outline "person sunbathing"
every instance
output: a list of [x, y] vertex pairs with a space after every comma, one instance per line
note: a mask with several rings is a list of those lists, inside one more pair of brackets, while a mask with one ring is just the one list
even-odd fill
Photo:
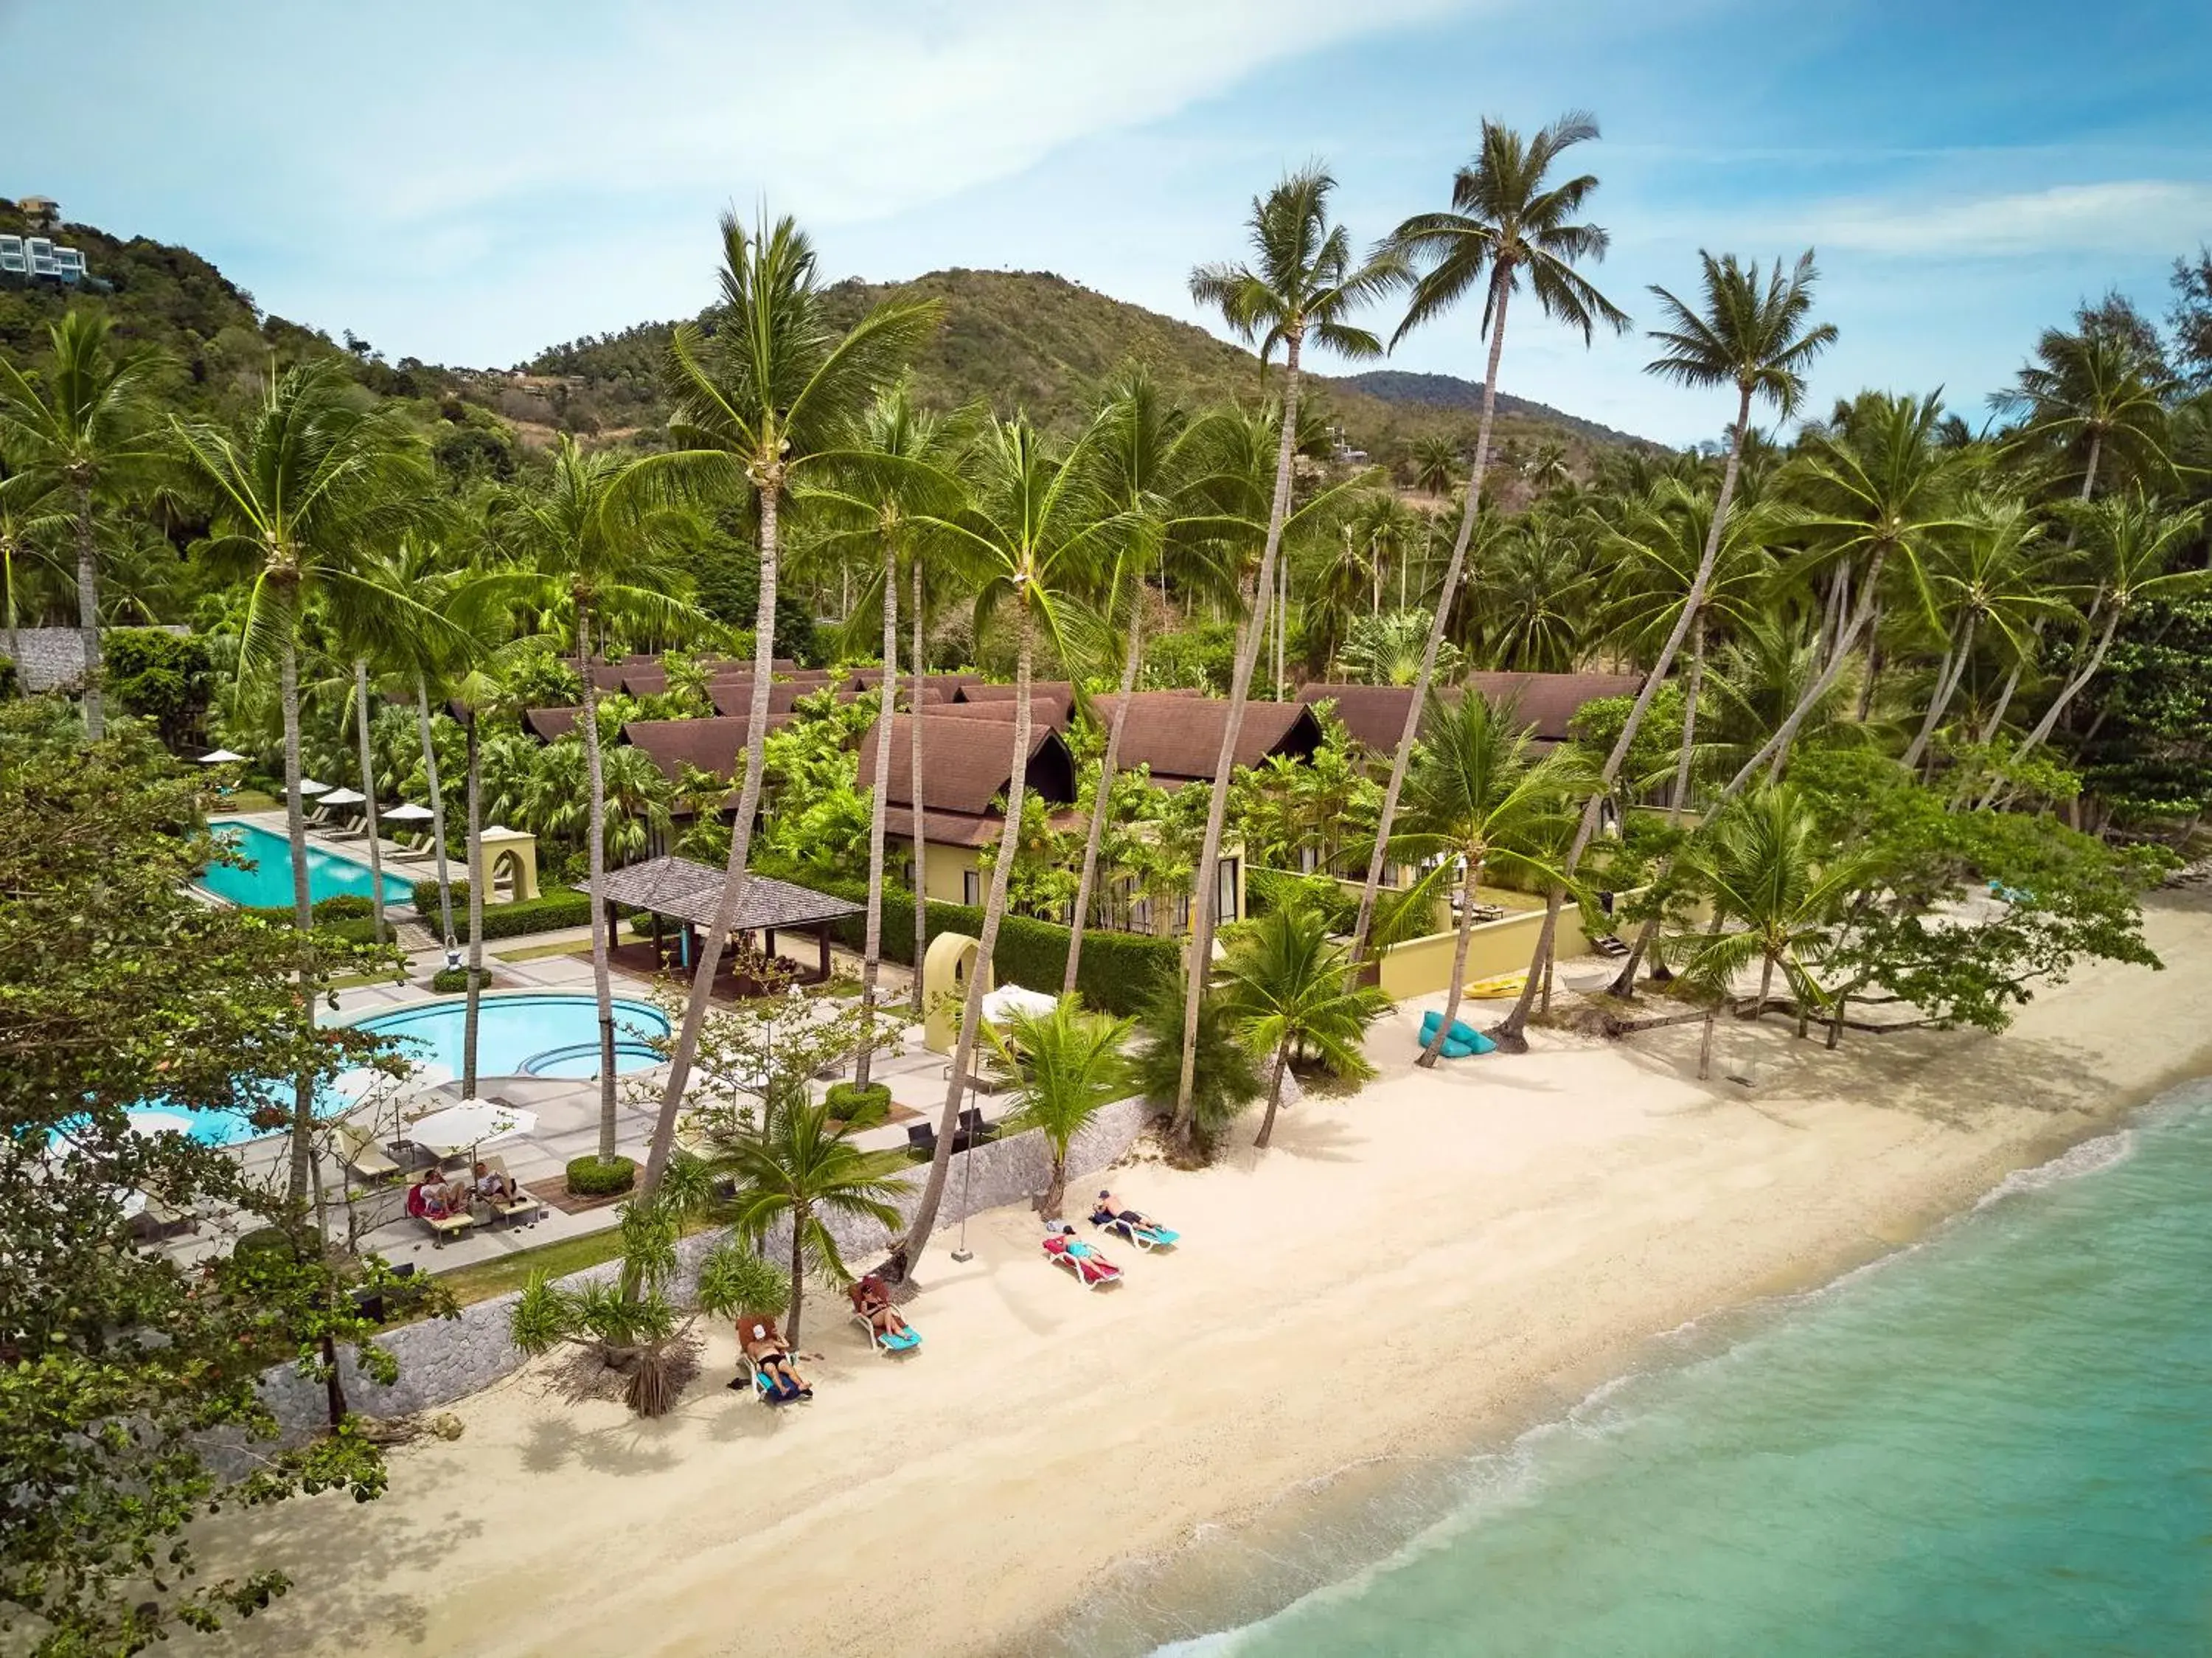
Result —
[[1076, 1269], [1086, 1282], [1116, 1274], [1120, 1271], [1097, 1250], [1077, 1236], [1072, 1224], [1062, 1222], [1047, 1222], [1046, 1247], [1049, 1252], [1063, 1255], [1076, 1265]]
[[[769, 1379], [771, 1394], [781, 1398], [811, 1397], [811, 1390], [792, 1365], [786, 1344], [772, 1317], [748, 1313], [737, 1321], [736, 1331], [740, 1347], [758, 1371]], [[731, 1382], [730, 1387], [741, 1389], [749, 1384], [742, 1375]]]
[[905, 1334], [909, 1326], [891, 1303], [890, 1288], [879, 1276], [872, 1272], [863, 1276], [848, 1291], [856, 1311], [868, 1320], [878, 1335], [897, 1336]]
[[436, 1169], [423, 1169], [416, 1184], [410, 1187], [405, 1205], [410, 1215], [435, 1222], [453, 1218], [465, 1212], [468, 1196], [466, 1188], [459, 1183], [434, 1182]]
[[513, 1202], [517, 1195], [515, 1184], [503, 1169], [492, 1169], [486, 1162], [479, 1161], [474, 1166], [475, 1190], [479, 1196], [495, 1204]]
[[1146, 1216], [1127, 1205], [1108, 1189], [1098, 1192], [1091, 1218], [1094, 1224], [1104, 1224], [1116, 1221], [1135, 1227], [1154, 1228], [1158, 1224]]

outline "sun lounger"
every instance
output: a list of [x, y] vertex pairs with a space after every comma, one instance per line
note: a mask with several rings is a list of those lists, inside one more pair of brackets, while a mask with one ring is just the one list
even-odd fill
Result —
[[1086, 1246], [1073, 1242], [1065, 1234], [1056, 1234], [1041, 1240], [1042, 1247], [1048, 1259], [1066, 1268], [1085, 1288], [1095, 1290], [1121, 1280], [1121, 1270]]
[[865, 1332], [876, 1351], [887, 1357], [917, 1350], [922, 1342], [919, 1332], [909, 1327], [900, 1332], [878, 1332], [870, 1314], [855, 1310], [850, 1314], [851, 1320]]
[[435, 1218], [428, 1215], [415, 1216], [434, 1234], [434, 1247], [442, 1248], [449, 1238], [465, 1236], [475, 1225], [473, 1216], [465, 1213], [459, 1213]]
[[344, 1166], [366, 1184], [376, 1185], [398, 1178], [404, 1171], [375, 1141], [370, 1132], [352, 1125], [340, 1124], [336, 1131]]
[[[480, 1198], [490, 1210], [495, 1222], [521, 1221], [526, 1224], [533, 1224], [545, 1215], [547, 1205], [529, 1191], [508, 1177], [515, 1195], [504, 1202], [484, 1198]], [[507, 1175], [502, 1159], [495, 1155], [483, 1158], [488, 1172]]]
[[812, 1398], [811, 1388], [795, 1388], [773, 1381], [765, 1371], [755, 1364], [750, 1356], [740, 1349], [738, 1357], [740, 1366], [763, 1405], [776, 1406]]
[[1179, 1233], [1151, 1223], [1133, 1223], [1116, 1216], [1103, 1217], [1095, 1213], [1091, 1218], [1093, 1226], [1121, 1236], [1139, 1248], [1148, 1252], [1158, 1249], [1172, 1248], [1179, 1240]]

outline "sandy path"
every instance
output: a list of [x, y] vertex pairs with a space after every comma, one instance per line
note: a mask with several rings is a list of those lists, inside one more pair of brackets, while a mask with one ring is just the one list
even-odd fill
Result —
[[[1771, 1027], [1723, 1031], [1715, 1074], [1750, 1069], [1754, 1086], [1693, 1082], [1694, 1027], [1610, 1046], [1554, 1040], [1535, 1056], [1425, 1074], [1399, 1069], [1354, 1099], [1310, 1103], [1284, 1119], [1273, 1153], [1188, 1174], [1152, 1167], [1116, 1172], [1116, 1189], [1182, 1228], [1188, 1241], [1172, 1258], [1115, 1250], [1128, 1281], [1089, 1295], [1041, 1260], [1026, 1211], [1000, 1211], [974, 1224], [967, 1266], [933, 1250], [913, 1315], [927, 1344], [911, 1362], [874, 1359], [850, 1327], [810, 1320], [818, 1399], [778, 1413], [725, 1390], [732, 1348], [720, 1332], [678, 1412], [644, 1424], [610, 1401], [568, 1401], [541, 1366], [460, 1405], [466, 1436], [400, 1453], [388, 1497], [368, 1507], [325, 1498], [224, 1521], [212, 1554], [289, 1568], [301, 1585], [272, 1611], [222, 1635], [222, 1651], [466, 1654], [965, 1653], [1005, 1647], [1084, 1594], [1109, 1561], [1177, 1546], [1200, 1522], [1253, 1511], [1300, 1482], [1362, 1459], [1460, 1443], [1478, 1429], [1549, 1414], [1625, 1363], [1638, 1343], [1701, 1314], [1863, 1260], [2172, 1079], [2212, 1070], [2212, 914], [2161, 901], [2148, 928], [2170, 970], [2096, 969], [2031, 1005], [2006, 1035], [1852, 1036], [1835, 1056]], [[885, 1587], [900, 1612], [884, 1624], [854, 1597], [856, 1581]], [[1345, 1369], [1387, 1375], [1347, 1410]], [[1411, 1011], [1376, 1051], [1409, 1052]]]

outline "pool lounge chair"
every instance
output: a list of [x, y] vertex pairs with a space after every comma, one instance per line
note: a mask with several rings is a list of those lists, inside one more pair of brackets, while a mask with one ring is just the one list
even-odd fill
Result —
[[756, 1394], [763, 1404], [773, 1407], [812, 1399], [811, 1388], [792, 1389], [782, 1387], [770, 1381], [766, 1372], [756, 1365], [750, 1356], [740, 1348], [738, 1353], [738, 1362], [745, 1378], [750, 1381]]
[[1094, 1290], [1121, 1282], [1121, 1270], [1086, 1246], [1079, 1246], [1085, 1252], [1079, 1255], [1071, 1252], [1071, 1239], [1065, 1234], [1052, 1234], [1040, 1241], [1047, 1259], [1066, 1268], [1085, 1288]]
[[1147, 1252], [1173, 1248], [1179, 1240], [1179, 1233], [1152, 1223], [1133, 1223], [1116, 1216], [1102, 1218], [1095, 1212], [1091, 1218], [1093, 1226], [1121, 1236], [1139, 1248]]
[[483, 1159], [488, 1171], [507, 1175], [514, 1190], [514, 1197], [504, 1202], [496, 1202], [488, 1198], [479, 1198], [490, 1211], [495, 1224], [502, 1222], [512, 1223], [519, 1220], [525, 1224], [533, 1225], [546, 1214], [548, 1205], [509, 1175], [501, 1158], [492, 1155]]
[[375, 1141], [371, 1132], [352, 1124], [339, 1124], [335, 1135], [341, 1148], [343, 1165], [364, 1183], [374, 1186], [398, 1178], [404, 1171]]

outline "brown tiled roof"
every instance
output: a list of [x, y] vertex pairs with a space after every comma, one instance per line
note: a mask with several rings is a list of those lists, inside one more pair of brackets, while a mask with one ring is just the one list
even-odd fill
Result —
[[1577, 673], [1573, 674], [1523, 674], [1483, 672], [1467, 675], [1467, 683], [1496, 704], [1513, 704], [1534, 736], [1554, 743], [1567, 739], [1571, 718], [1588, 703], [1607, 698], [1636, 695], [1644, 679], [1638, 674]]
[[[1226, 699], [1188, 697], [1172, 692], [1141, 692], [1132, 695], [1118, 759], [1121, 765], [1146, 765], [1159, 781], [1212, 779], [1217, 764], [1230, 706]], [[1279, 703], [1254, 701], [1246, 704], [1234, 758], [1236, 765], [1249, 767], [1274, 754], [1310, 755], [1321, 742], [1321, 728], [1311, 710], [1302, 702]], [[1101, 722], [1110, 722], [1121, 698], [1111, 695], [1094, 699]]]
[[[925, 686], [941, 689], [949, 698], [965, 685], [981, 683], [981, 675], [960, 674], [932, 674], [925, 676]], [[847, 681], [848, 687], [855, 690], [874, 689], [883, 677], [883, 669], [878, 666], [854, 669]], [[900, 676], [902, 684], [911, 684], [912, 674], [902, 671]]]
[[[671, 856], [653, 858], [607, 873], [597, 886], [587, 887], [597, 899], [670, 917], [704, 928], [711, 924], [722, 887], [724, 871], [686, 858]], [[811, 926], [860, 912], [863, 906], [854, 902], [750, 871], [740, 903], [736, 930], [750, 931]]]
[[593, 663], [589, 670], [594, 685], [599, 691], [609, 692], [620, 690], [625, 669], [621, 666]]
[[[728, 777], [734, 777], [746, 740], [748, 722], [743, 718], [717, 717], [690, 720], [631, 721], [622, 726], [621, 741], [645, 751], [664, 774], [674, 781], [686, 764]], [[771, 732], [787, 721], [772, 718], [769, 723]]]
[[1336, 716], [1346, 725], [1352, 741], [1364, 747], [1387, 755], [1395, 750], [1401, 739], [1407, 710], [1413, 701], [1411, 686], [1311, 682], [1299, 687], [1298, 700], [1310, 705], [1333, 700]]
[[[1017, 687], [1011, 684], [987, 683], [977, 680], [963, 684], [960, 700], [974, 703], [1010, 700], [1016, 697]], [[1061, 701], [1072, 702], [1075, 697], [1072, 682], [1034, 680], [1031, 686], [1033, 698], [1048, 696]]]
[[542, 741], [550, 742], [556, 741], [574, 731], [583, 712], [580, 707], [531, 709], [521, 715], [521, 723], [526, 733]]
[[[925, 811], [981, 817], [991, 813], [993, 802], [1006, 791], [1012, 777], [1011, 732], [1004, 722], [953, 718], [934, 710], [921, 715]], [[1033, 732], [1026, 771], [1027, 785], [1051, 804], [1067, 804], [1076, 798], [1073, 758], [1059, 733], [1041, 726]], [[887, 800], [894, 808], [912, 807], [912, 715], [896, 714], [894, 719]], [[873, 727], [860, 742], [859, 783], [864, 790], [873, 787], [876, 748]]]
[[[953, 717], [1004, 723], [1013, 720], [1019, 702], [1012, 697], [976, 702], [961, 701], [936, 704], [936, 711]], [[1066, 698], [1040, 690], [1031, 697], [1031, 717], [1036, 725], [1064, 731], [1072, 722], [1072, 704]]]

